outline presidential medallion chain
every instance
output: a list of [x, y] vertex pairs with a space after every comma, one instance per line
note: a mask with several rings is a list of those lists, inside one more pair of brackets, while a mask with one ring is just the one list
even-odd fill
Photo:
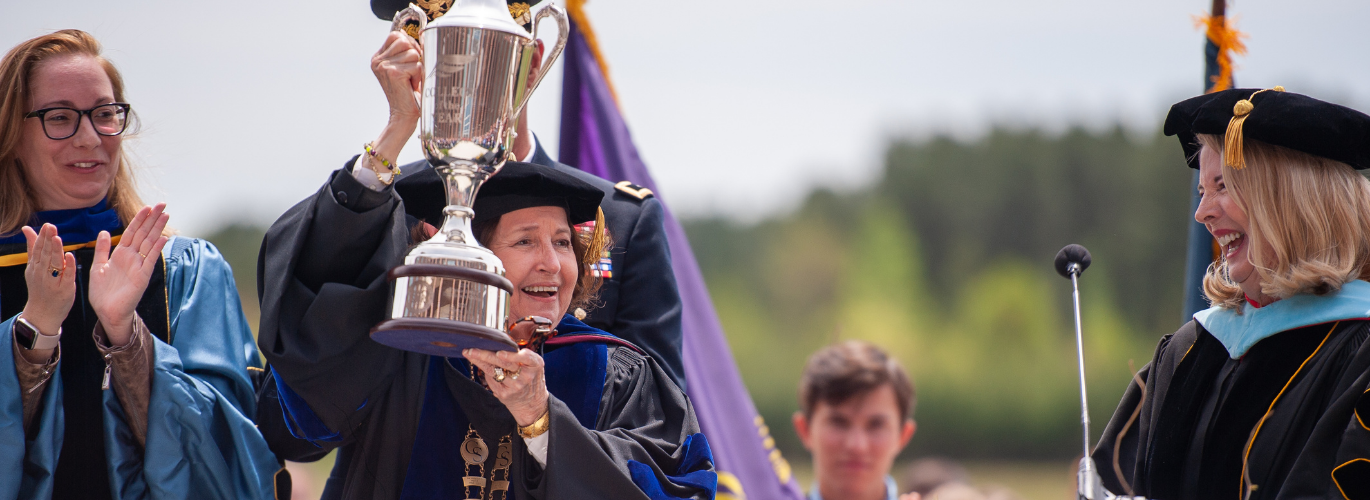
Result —
[[[469, 429], [466, 439], [462, 443], [460, 451], [463, 459], [466, 463], [463, 480], [464, 489], [466, 494], [466, 500], [483, 500], [486, 483], [484, 471], [484, 464], [488, 454], [488, 448], [472, 425]], [[476, 488], [475, 496], [471, 496], [471, 488]], [[476, 474], [472, 475], [473, 466]]]
[[507, 500], [510, 495], [510, 467], [512, 463], [512, 448], [511, 435], [505, 435], [499, 442], [497, 447], [495, 467], [491, 474], [491, 480], [492, 484], [490, 500]]
[[[485, 475], [484, 464], [489, 455], [489, 449], [485, 442], [472, 426], [468, 426], [468, 432], [460, 450], [463, 459], [466, 463], [463, 480], [467, 500], [485, 500], [485, 492], [487, 484], [491, 484], [489, 500], [508, 500], [510, 493], [510, 468], [513, 456], [511, 434], [503, 436], [497, 446], [495, 466], [488, 481]], [[471, 488], [475, 488], [474, 495]]]

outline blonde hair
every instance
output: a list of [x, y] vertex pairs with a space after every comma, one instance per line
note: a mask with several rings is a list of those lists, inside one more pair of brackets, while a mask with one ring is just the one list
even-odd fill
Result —
[[[1230, 194], [1248, 217], [1249, 257], [1260, 280], [1262, 294], [1280, 299], [1306, 293], [1321, 295], [1339, 290], [1343, 285], [1353, 280], [1370, 278], [1370, 182], [1345, 163], [1257, 141], [1247, 140], [1244, 149], [1245, 168], [1239, 170], [1223, 165], [1223, 178]], [[1225, 260], [1210, 265], [1203, 284], [1205, 294], [1213, 305], [1240, 310], [1245, 298], [1239, 286], [1229, 278]], [[1223, 158], [1223, 139], [1215, 135], [1198, 135], [1201, 150], [1207, 148]]]
[[[24, 225], [31, 223], [39, 207], [29, 180], [25, 178], [18, 156], [23, 133], [24, 115], [30, 111], [31, 79], [36, 67], [47, 60], [65, 56], [78, 55], [92, 57], [100, 63], [109, 79], [117, 102], [125, 102], [124, 83], [117, 69], [101, 55], [101, 46], [93, 36], [80, 30], [68, 29], [30, 39], [14, 47], [0, 61], [0, 235], [11, 235]], [[107, 194], [108, 206], [114, 209], [125, 226], [144, 205], [137, 193], [131, 165], [121, 146], [115, 162], [117, 170], [112, 184]], [[136, 117], [129, 117], [134, 121], [125, 137], [136, 131]]]

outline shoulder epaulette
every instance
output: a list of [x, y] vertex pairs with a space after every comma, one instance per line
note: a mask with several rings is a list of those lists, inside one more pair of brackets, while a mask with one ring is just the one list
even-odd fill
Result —
[[621, 181], [614, 185], [617, 190], [640, 200], [644, 200], [649, 197], [653, 196], [654, 194], [650, 189], [634, 184], [629, 181]]

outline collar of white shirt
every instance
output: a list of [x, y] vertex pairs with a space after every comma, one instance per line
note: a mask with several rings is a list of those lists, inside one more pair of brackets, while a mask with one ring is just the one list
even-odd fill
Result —
[[[885, 479], [886, 490], [887, 492], [886, 496], [887, 500], [898, 500], [898, 493], [896, 484], [893, 478], [887, 475]], [[817, 482], [815, 481], [811, 488], [808, 500], [824, 500], [820, 492]]]

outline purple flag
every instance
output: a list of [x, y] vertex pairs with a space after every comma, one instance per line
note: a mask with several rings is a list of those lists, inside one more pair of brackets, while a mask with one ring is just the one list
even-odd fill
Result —
[[[665, 212], [665, 228], [682, 304], [683, 360], [689, 395], [711, 448], [719, 475], [719, 499], [803, 499], [803, 495], [792, 476], [789, 465], [779, 453], [742, 382], [683, 228], [667, 208]], [[639, 155], [597, 59], [578, 20], [585, 19], [573, 8], [570, 38], [565, 49], [559, 160], [610, 181], [629, 181], [660, 193]]]

